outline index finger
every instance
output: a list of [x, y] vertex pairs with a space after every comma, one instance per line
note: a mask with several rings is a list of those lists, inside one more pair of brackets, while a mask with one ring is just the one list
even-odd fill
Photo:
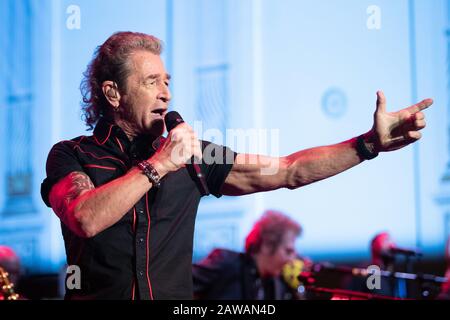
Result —
[[426, 109], [432, 105], [433, 103], [433, 99], [424, 99], [424, 100], [407, 108], [408, 111], [413, 114], [425, 109]]

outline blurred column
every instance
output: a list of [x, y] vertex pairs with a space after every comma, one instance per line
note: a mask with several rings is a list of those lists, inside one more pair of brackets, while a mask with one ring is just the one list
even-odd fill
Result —
[[[230, 67], [229, 46], [234, 44], [231, 36], [229, 27], [234, 17], [230, 16], [231, 0], [196, 0], [194, 18], [195, 23], [194, 36], [192, 42], [196, 49], [194, 53], [195, 91], [194, 109], [195, 119], [202, 121], [202, 125], [199, 130], [202, 135], [208, 130], [208, 135], [204, 136], [204, 139], [221, 144], [228, 144], [225, 140], [227, 126], [229, 126], [230, 100], [230, 89], [229, 85]], [[231, 249], [237, 249], [241, 246], [238, 241], [240, 223], [243, 212], [236, 198], [223, 198], [219, 200], [208, 197], [202, 201], [197, 216], [194, 244], [194, 260], [205, 256], [215, 247], [223, 247]]]
[[[447, 46], [447, 78], [448, 98], [447, 106], [448, 116], [448, 121], [450, 121], [450, 0], [447, 0], [447, 28], [446, 32]], [[446, 169], [442, 178], [443, 182], [448, 183], [450, 182], [450, 161], [449, 159]], [[448, 145], [449, 157], [450, 155], [450, 122], [448, 125]]]
[[197, 66], [196, 75], [198, 87], [197, 86], [196, 109], [196, 118], [203, 122], [203, 130], [212, 129], [218, 129], [224, 136], [227, 124], [228, 96], [229, 95], [227, 82], [228, 76], [228, 54], [227, 49], [228, 41], [228, 12], [227, 0], [198, 0], [196, 40], [197, 52]]
[[14, 216], [25, 213], [30, 213], [35, 211], [32, 198], [32, 169], [31, 160], [33, 156], [32, 143], [32, 128], [33, 86], [33, 61], [31, 52], [33, 47], [32, 36], [33, 14], [31, 0], [18, 1], [14, 0], [7, 0], [8, 19], [7, 24], [7, 48], [6, 53], [7, 69], [6, 82], [7, 116], [7, 143], [3, 148], [6, 159], [6, 200], [2, 215], [6, 217]]
[[[444, 236], [446, 240], [450, 235], [450, 161], [449, 159], [441, 180], [441, 184], [438, 196], [436, 198], [437, 202], [439, 203], [443, 210], [444, 216]], [[447, 16], [447, 28], [445, 32], [446, 36], [447, 48], [447, 94], [448, 99], [447, 103], [448, 131], [448, 142], [447, 146], [449, 154], [448, 156], [450, 157], [450, 0], [446, 0], [447, 10], [446, 8]]]

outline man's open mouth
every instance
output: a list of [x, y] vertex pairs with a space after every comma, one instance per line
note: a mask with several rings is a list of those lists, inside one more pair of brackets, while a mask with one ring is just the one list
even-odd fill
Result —
[[151, 111], [153, 112], [151, 113], [157, 114], [161, 116], [164, 116], [167, 111], [167, 109], [165, 108], [159, 108]]

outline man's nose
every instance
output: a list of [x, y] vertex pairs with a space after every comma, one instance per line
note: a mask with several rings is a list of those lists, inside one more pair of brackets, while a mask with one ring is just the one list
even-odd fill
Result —
[[161, 87], [160, 92], [158, 96], [158, 98], [165, 102], [166, 103], [170, 101], [171, 99], [171, 93], [169, 88], [164, 84]]

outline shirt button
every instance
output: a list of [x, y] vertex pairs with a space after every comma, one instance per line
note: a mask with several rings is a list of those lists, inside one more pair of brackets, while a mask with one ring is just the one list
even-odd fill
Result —
[[139, 214], [143, 214], [145, 212], [141, 209], [139, 209], [138, 212]]
[[144, 272], [143, 271], [139, 271], [139, 275], [142, 276], [144, 275]]
[[139, 242], [142, 243], [144, 242], [144, 238], [139, 238]]

